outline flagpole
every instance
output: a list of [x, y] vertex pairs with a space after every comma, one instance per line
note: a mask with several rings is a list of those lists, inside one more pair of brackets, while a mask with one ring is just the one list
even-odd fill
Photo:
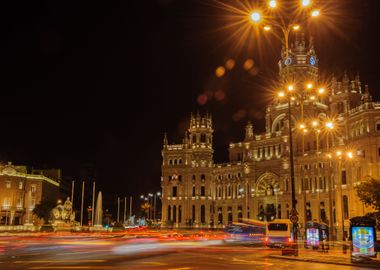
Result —
[[80, 223], [82, 227], [83, 224], [83, 214], [84, 198], [84, 191], [85, 183], [86, 182], [82, 181], [82, 190], [81, 205], [81, 212]]
[[120, 197], [118, 197], [117, 206], [117, 223], [119, 223], [119, 219], [120, 209]]
[[124, 200], [124, 211], [123, 224], [127, 223], [126, 222], [126, 215], [127, 201], [127, 197], [125, 197]]
[[94, 210], [95, 204], [95, 189], [96, 185], [94, 180], [93, 185], [92, 200], [92, 212], [91, 221], [91, 225], [94, 226], [94, 220], [95, 208]]

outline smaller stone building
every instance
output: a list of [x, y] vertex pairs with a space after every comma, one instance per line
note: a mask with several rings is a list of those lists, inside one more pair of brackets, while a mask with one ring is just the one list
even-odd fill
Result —
[[59, 188], [61, 176], [61, 169], [35, 170], [28, 171], [27, 166], [18, 166], [12, 165], [9, 161], [8, 165], [0, 164], [0, 225], [18, 225], [31, 224], [36, 220], [32, 213], [35, 206], [43, 200], [50, 200], [55, 202], [59, 196]]

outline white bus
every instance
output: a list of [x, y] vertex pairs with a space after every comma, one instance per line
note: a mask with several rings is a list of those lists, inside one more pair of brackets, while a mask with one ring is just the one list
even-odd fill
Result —
[[284, 247], [291, 246], [293, 243], [293, 226], [292, 222], [288, 219], [276, 219], [276, 220], [269, 222], [267, 222], [266, 227], [266, 236], [265, 240], [266, 244], [267, 245], [271, 247]]

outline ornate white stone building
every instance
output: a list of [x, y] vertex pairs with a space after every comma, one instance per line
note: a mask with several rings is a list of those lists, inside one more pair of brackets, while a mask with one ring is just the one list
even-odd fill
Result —
[[[298, 34], [290, 50], [290, 55], [287, 60], [283, 51], [279, 65], [280, 85], [294, 84], [294, 95], [297, 99], [291, 101], [294, 148], [295, 188], [299, 218], [300, 233], [304, 232], [306, 221], [325, 222], [331, 229], [330, 233], [333, 238], [342, 239], [344, 233], [348, 233], [349, 218], [362, 215], [369, 211], [356, 196], [355, 186], [367, 176], [380, 177], [380, 103], [373, 102], [367, 86], [362, 87], [359, 76], [350, 79], [346, 72], [340, 82], [333, 76], [325, 86], [325, 94], [318, 97], [318, 85], [323, 84], [318, 75], [318, 60], [312, 40], [306, 43], [302, 34]], [[259, 219], [288, 218], [291, 207], [291, 189], [289, 155], [288, 104], [287, 99], [275, 98], [266, 108], [266, 129], [264, 133], [256, 134], [251, 123], [246, 124], [244, 141], [229, 144], [229, 163], [215, 164], [213, 160], [213, 126], [211, 116], [191, 116], [188, 130], [181, 144], [170, 145], [165, 134], [162, 153], [163, 160], [161, 184], [163, 192], [162, 203], [162, 224], [178, 227], [221, 227], [232, 221], [238, 221], [244, 218]]]

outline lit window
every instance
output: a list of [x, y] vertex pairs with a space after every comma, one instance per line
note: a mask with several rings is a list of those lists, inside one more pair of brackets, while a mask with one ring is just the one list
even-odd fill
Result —
[[23, 182], [19, 182], [19, 189], [23, 189]]
[[31, 186], [31, 192], [34, 193], [36, 192], [36, 186], [37, 185], [33, 184]]

